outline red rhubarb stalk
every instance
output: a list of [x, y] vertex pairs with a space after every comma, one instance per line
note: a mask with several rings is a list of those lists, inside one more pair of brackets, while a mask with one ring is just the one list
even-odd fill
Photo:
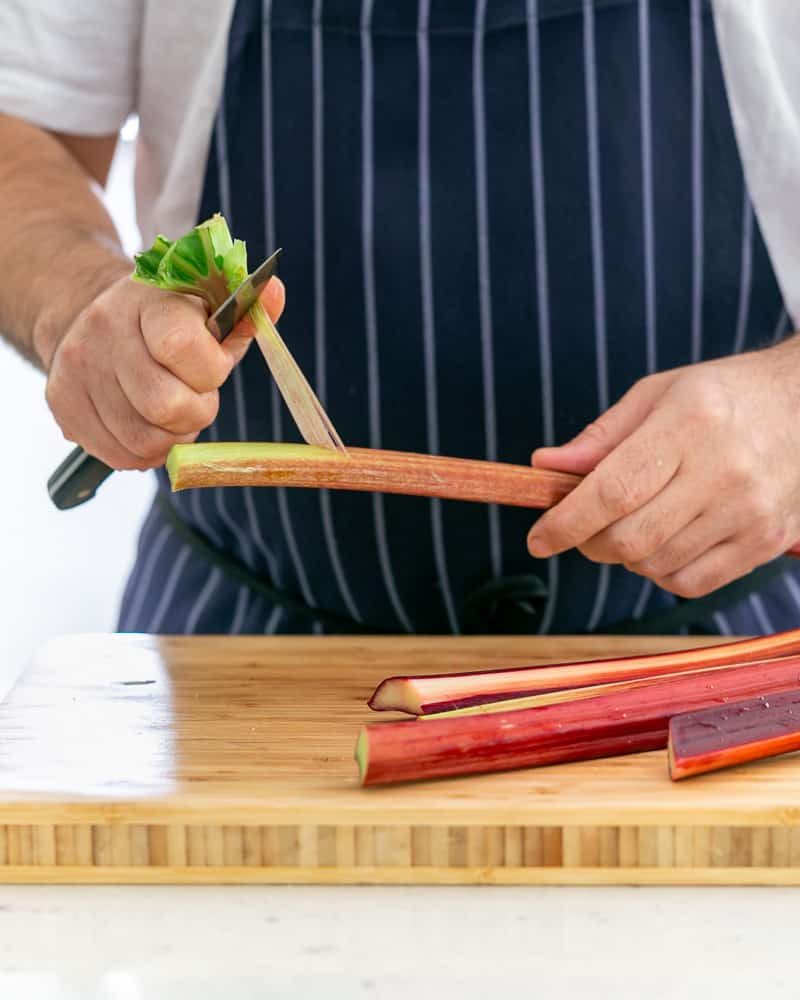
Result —
[[800, 655], [700, 674], [669, 677], [636, 689], [536, 708], [430, 721], [423, 725], [413, 720], [370, 724], [362, 729], [355, 749], [362, 784], [367, 785], [503, 770], [586, 759], [667, 747], [669, 719], [676, 715], [724, 704], [767, 693], [771, 695], [798, 687], [800, 683]]
[[372, 449], [348, 448], [346, 456], [327, 448], [281, 443], [226, 442], [174, 445], [168, 457], [167, 468], [173, 491], [194, 487], [232, 486], [264, 486], [307, 487], [394, 493], [490, 503], [540, 509], [551, 507], [573, 489], [580, 478], [569, 474], [510, 464]]
[[674, 716], [670, 721], [668, 746], [670, 777], [676, 780], [794, 751], [800, 750], [800, 689], [757, 696], [748, 700]]
[[675, 677], [714, 673], [724, 667], [714, 667], [700, 670], [651, 676], [625, 681], [571, 688], [566, 688], [535, 695], [470, 705], [461, 708], [416, 716], [417, 721], [426, 722], [500, 712], [516, 711], [597, 697], [601, 695], [614, 694], [637, 689]]
[[376, 711], [392, 710], [422, 715], [446, 711], [508, 699], [573, 688], [766, 660], [800, 653], [800, 628], [770, 636], [681, 651], [589, 661], [421, 676], [397, 676], [386, 679], [377, 688], [369, 701], [369, 706]]

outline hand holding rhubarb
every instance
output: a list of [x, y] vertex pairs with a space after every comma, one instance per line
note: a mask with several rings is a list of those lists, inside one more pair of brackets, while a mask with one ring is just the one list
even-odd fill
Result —
[[641, 380], [623, 398], [567, 445], [535, 451], [534, 466], [585, 475], [585, 480], [558, 507], [544, 515], [529, 533], [529, 551], [540, 558], [575, 547], [595, 562], [620, 563], [684, 598], [703, 596], [784, 552], [800, 535], [800, 429], [798, 423], [797, 369], [800, 362], [800, 338], [794, 337], [777, 347], [665, 372]]

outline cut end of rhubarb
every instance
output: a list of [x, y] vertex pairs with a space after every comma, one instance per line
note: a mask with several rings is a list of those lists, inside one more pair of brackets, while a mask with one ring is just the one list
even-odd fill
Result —
[[263, 468], [266, 479], [271, 477], [274, 485], [280, 485], [287, 470], [299, 464], [313, 468], [315, 462], [331, 463], [347, 461], [346, 457], [328, 448], [301, 444], [278, 442], [197, 442], [172, 446], [165, 466], [173, 492], [187, 488], [220, 485], [233, 485], [240, 481], [242, 476], [248, 477], [253, 469]]
[[672, 781], [676, 781], [686, 776], [676, 764], [673, 742], [673, 720], [670, 719], [667, 751], [668, 763], [668, 769], [669, 775]]
[[382, 681], [375, 690], [368, 702], [368, 707], [375, 711], [401, 711], [413, 715], [421, 715], [422, 707], [420, 697], [411, 679], [404, 677], [392, 677]]
[[368, 766], [368, 755], [369, 751], [368, 746], [368, 736], [366, 728], [362, 728], [357, 739], [354, 756], [359, 768], [359, 781], [362, 786], [365, 782]]
[[179, 478], [181, 463], [180, 449], [187, 447], [184, 445], [174, 445], [170, 450], [167, 457], [166, 465], [166, 469], [170, 482], [173, 493], [180, 489]]

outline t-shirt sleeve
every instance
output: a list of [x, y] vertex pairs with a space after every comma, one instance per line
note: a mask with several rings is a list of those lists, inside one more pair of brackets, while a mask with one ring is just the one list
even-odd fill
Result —
[[714, 0], [715, 24], [730, 105], [749, 192], [787, 308], [797, 327], [800, 323], [800, 134], [800, 63], [797, 58], [799, 33], [798, 0]]
[[115, 133], [136, 108], [139, 45], [143, 0], [0, 0], [0, 111], [17, 116], [45, 128], [78, 135], [101, 135]]

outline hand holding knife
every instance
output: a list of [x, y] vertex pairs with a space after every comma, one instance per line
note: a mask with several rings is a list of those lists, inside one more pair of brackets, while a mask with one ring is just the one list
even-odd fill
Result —
[[[267, 351], [265, 355], [278, 387], [297, 422], [302, 435], [307, 442], [346, 453], [344, 447], [317, 398], [288, 351], [284, 349], [283, 353], [287, 360], [284, 365], [274, 366]], [[91, 499], [105, 480], [113, 473], [114, 469], [77, 446], [48, 479], [48, 493], [56, 507], [63, 510], [78, 506]], [[220, 344], [256, 303], [261, 292], [276, 272], [281, 251], [277, 250], [260, 265], [223, 303], [208, 319], [205, 326]], [[264, 352], [263, 338], [277, 338], [280, 342], [280, 335], [264, 310], [260, 310], [260, 323], [267, 326], [258, 336], [259, 345]], [[298, 418], [298, 402], [304, 403], [307, 411], [313, 409], [317, 419], [310, 422]], [[292, 386], [286, 378], [289, 374], [293, 375]], [[287, 366], [293, 366], [291, 373]]]

